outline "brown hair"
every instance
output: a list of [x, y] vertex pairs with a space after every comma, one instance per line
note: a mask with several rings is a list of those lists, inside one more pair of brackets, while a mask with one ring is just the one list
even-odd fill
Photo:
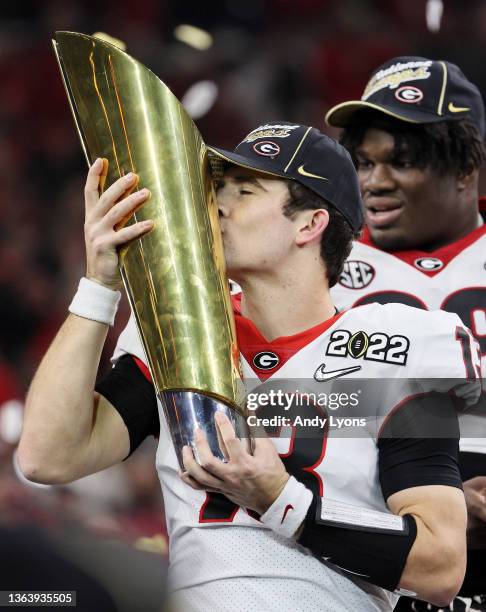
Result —
[[288, 187], [290, 197], [288, 202], [283, 208], [283, 212], [286, 217], [291, 217], [298, 211], [324, 209], [329, 212], [329, 223], [323, 234], [321, 239], [320, 254], [325, 264], [329, 287], [333, 287], [338, 281], [345, 262], [351, 250], [353, 240], [359, 236], [359, 232], [354, 232], [350, 225], [343, 216], [334, 206], [305, 186], [295, 181], [289, 181]]

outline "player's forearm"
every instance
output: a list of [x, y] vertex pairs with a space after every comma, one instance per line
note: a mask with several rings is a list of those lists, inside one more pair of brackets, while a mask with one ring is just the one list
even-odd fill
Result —
[[416, 593], [417, 597], [441, 607], [449, 605], [458, 592], [463, 581], [466, 565], [466, 548], [457, 542], [449, 542], [446, 537], [441, 538], [430, 533], [421, 522], [417, 519], [417, 529], [418, 533], [416, 542], [410, 553], [399, 584], [400, 588], [410, 590]]
[[400, 581], [399, 587], [416, 592], [418, 597], [439, 606], [448, 605], [458, 592], [463, 581], [466, 565], [466, 542], [465, 538], [466, 524], [466, 513], [461, 490], [453, 490], [456, 499], [450, 497], [447, 507], [448, 516], [434, 517], [422, 512], [416, 512], [412, 509], [406, 510], [412, 513], [415, 518], [417, 526], [417, 537], [409, 553]]
[[70, 473], [89, 441], [94, 421], [94, 409], [93, 392], [102, 349], [107, 335], [108, 325], [70, 314], [64, 323], [43, 359], [33, 380], [26, 401], [23, 430], [19, 450], [20, 467], [27, 477], [33, 480], [47, 482], [60, 482], [70, 479]]

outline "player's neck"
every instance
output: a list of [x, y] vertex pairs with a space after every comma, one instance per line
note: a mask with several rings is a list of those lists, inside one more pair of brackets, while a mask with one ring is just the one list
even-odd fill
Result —
[[431, 253], [455, 243], [468, 235], [482, 225], [482, 219], [478, 213], [476, 213], [473, 218], [472, 216], [466, 220], [457, 220], [457, 223], [451, 224], [451, 232], [442, 236], [429, 244], [424, 246], [421, 250]]
[[477, 210], [472, 214], [468, 215], [467, 218], [461, 217], [450, 223], [446, 231], [442, 233], [428, 243], [417, 244], [406, 247], [399, 245], [384, 245], [380, 244], [380, 240], [375, 240], [370, 232], [369, 236], [373, 244], [385, 251], [391, 251], [416, 250], [428, 253], [431, 253], [455, 243], [468, 235], [483, 225], [484, 223], [480, 214]]
[[448, 240], [441, 244], [435, 247], [434, 250], [454, 243], [463, 238], [483, 225], [483, 221], [478, 211], [474, 216], [469, 219], [467, 223], [464, 223], [463, 227], [459, 230], [455, 232], [453, 236]]
[[322, 267], [314, 274], [301, 271], [290, 278], [268, 278], [256, 277], [242, 282], [243, 295], [241, 309], [242, 315], [250, 319], [268, 341], [284, 336], [291, 336], [297, 333], [307, 330], [332, 317], [336, 311], [332, 302], [326, 280], [323, 276]]

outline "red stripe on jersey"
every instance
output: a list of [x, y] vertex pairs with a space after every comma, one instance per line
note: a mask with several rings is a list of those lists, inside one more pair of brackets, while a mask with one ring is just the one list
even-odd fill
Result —
[[[321, 335], [341, 317], [344, 311], [339, 313], [311, 328], [290, 336], [282, 336], [270, 341], [265, 338], [251, 320], [241, 315], [241, 294], [232, 296], [235, 318], [238, 343], [239, 348], [257, 376], [263, 381], [267, 379], [280, 369], [284, 364], [300, 350]], [[263, 371], [254, 365], [253, 360], [257, 354], [266, 351], [275, 353], [280, 359], [274, 368]]]
[[[456, 241], [432, 251], [410, 250], [397, 251], [380, 249], [373, 243], [369, 229], [365, 227], [363, 234], [359, 241], [364, 244], [373, 248], [384, 251], [410, 265], [415, 269], [430, 277], [440, 274], [445, 268], [454, 258], [484, 235], [486, 234], [486, 223]], [[444, 265], [437, 270], [424, 270], [414, 265], [414, 261], [421, 258], [438, 258]], [[480, 212], [486, 212], [486, 197], [479, 199], [479, 208]]]
[[142, 373], [149, 382], [152, 383], [152, 378], [149, 370], [146, 364], [136, 356], [132, 356], [135, 362], [141, 371]]

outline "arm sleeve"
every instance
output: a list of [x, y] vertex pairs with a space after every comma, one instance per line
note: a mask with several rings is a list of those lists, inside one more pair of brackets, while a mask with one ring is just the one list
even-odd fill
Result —
[[[443, 485], [462, 488], [458, 464], [458, 448], [459, 432], [456, 412], [452, 398], [445, 394], [433, 393], [411, 398], [400, 405], [400, 409], [389, 416], [382, 427], [378, 441], [378, 462], [380, 483], [385, 500], [394, 493], [411, 487], [433, 485]], [[358, 524], [330, 524], [328, 520], [322, 520], [321, 505], [326, 500], [313, 497], [297, 542], [307, 548], [320, 560], [335, 564], [343, 571], [356, 575], [374, 584], [393, 591], [398, 584], [409, 553], [416, 536], [416, 523], [411, 515], [402, 516], [403, 528], [390, 531], [382, 528], [370, 529]]]
[[458, 462], [459, 448], [459, 427], [453, 398], [449, 395], [433, 393], [412, 398], [401, 406], [399, 410], [390, 416], [382, 427], [378, 441], [379, 459], [379, 477], [383, 495], [385, 500], [394, 493], [407, 488], [430, 485], [443, 485], [462, 488], [462, 484]]
[[120, 414], [129, 432], [130, 444], [129, 457], [147, 436], [152, 435], [156, 437], [159, 435], [160, 427], [155, 390], [152, 383], [146, 378], [131, 355], [125, 354], [118, 359], [110, 373], [96, 384], [95, 390], [106, 398]]

